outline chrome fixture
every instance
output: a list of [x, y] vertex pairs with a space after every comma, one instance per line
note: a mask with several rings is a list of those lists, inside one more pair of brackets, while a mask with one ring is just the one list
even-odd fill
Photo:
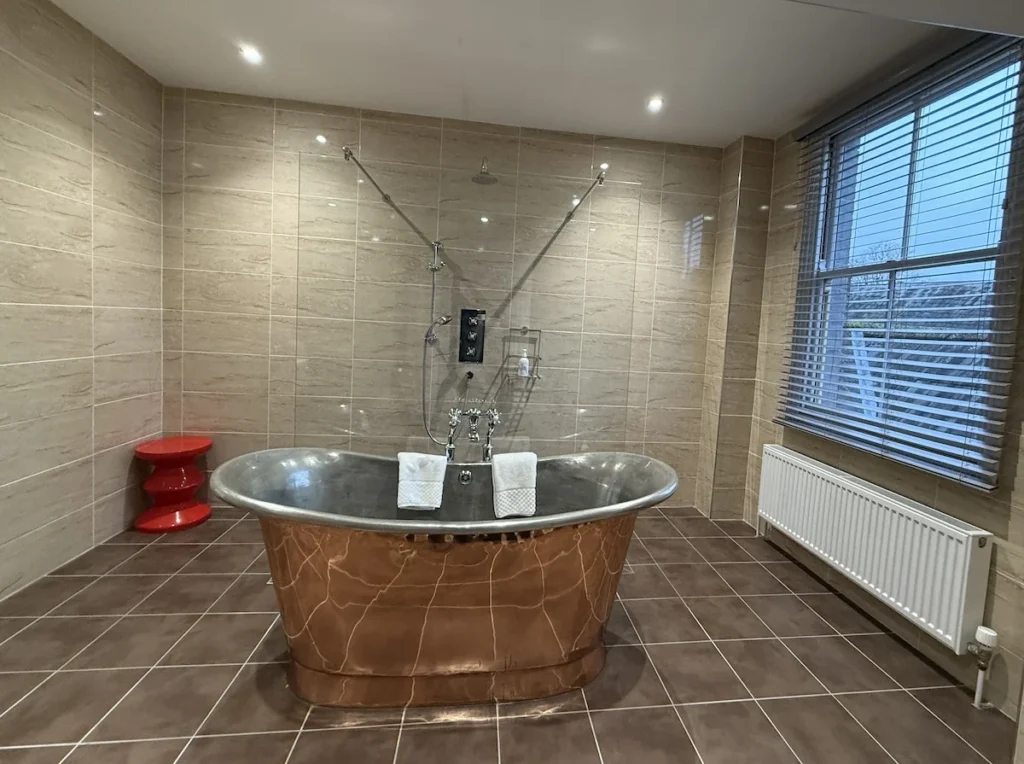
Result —
[[487, 410], [486, 414], [488, 418], [488, 425], [485, 444], [483, 448], [483, 462], [491, 462], [493, 454], [492, 436], [496, 425], [500, 423], [500, 414], [497, 409], [492, 408]]
[[481, 185], [492, 185], [498, 183], [498, 178], [489, 172], [488, 168], [487, 157], [483, 157], [480, 171], [471, 178], [472, 182]]
[[479, 420], [483, 413], [480, 409], [474, 408], [475, 409], [470, 409], [465, 412], [469, 421], [469, 429], [468, 438], [470, 442], [479, 442], [480, 440], [479, 429], [478, 431]]
[[435, 327], [446, 325], [452, 320], [450, 315], [442, 315], [433, 321], [430, 325], [424, 337], [425, 343], [430, 344], [436, 342], [437, 336], [434, 331]]
[[455, 461], [455, 442], [457, 431], [461, 423], [463, 412], [459, 409], [453, 408], [449, 410], [449, 429], [446, 446], [446, 459], [450, 463]]

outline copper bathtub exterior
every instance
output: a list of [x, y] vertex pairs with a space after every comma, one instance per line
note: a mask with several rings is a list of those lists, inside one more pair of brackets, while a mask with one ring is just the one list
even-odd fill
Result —
[[[484, 494], [490, 490], [489, 465], [451, 465], [450, 475], [471, 471], [475, 487], [445, 484], [445, 502], [435, 514], [395, 510], [397, 469], [392, 460], [312, 449], [288, 449], [241, 456], [246, 464], [227, 463], [214, 474], [213, 489], [227, 501], [258, 513], [291, 657], [290, 684], [295, 694], [315, 704], [356, 707], [430, 706], [533, 699], [559, 694], [584, 686], [600, 672], [605, 660], [604, 629], [611, 611], [638, 510], [667, 498], [675, 488], [675, 473], [660, 462], [630, 454], [580, 455], [543, 460], [538, 466], [538, 496], [557, 493], [566, 505], [562, 512], [538, 498], [538, 517], [495, 520]], [[592, 507], [601, 497], [628, 501]], [[367, 492], [363, 483], [376, 482], [378, 493]], [[642, 472], [625, 477], [623, 467]]]

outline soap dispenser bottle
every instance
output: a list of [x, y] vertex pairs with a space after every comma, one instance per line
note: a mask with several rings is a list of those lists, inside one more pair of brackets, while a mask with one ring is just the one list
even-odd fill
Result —
[[530, 365], [530, 359], [526, 350], [524, 347], [520, 358], [518, 361], [518, 375], [524, 378], [528, 378], [531, 376]]

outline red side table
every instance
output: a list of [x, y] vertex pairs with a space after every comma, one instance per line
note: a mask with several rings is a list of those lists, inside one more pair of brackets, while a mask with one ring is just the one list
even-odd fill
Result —
[[203, 472], [196, 466], [195, 461], [198, 456], [209, 451], [213, 443], [209, 437], [170, 437], [148, 441], [137, 446], [136, 455], [140, 458], [153, 463], [155, 469], [142, 485], [153, 501], [153, 506], [138, 516], [134, 522], [134, 528], [142, 532], [159, 533], [188, 529], [204, 522], [212, 515], [210, 505], [196, 501], [195, 493], [205, 480]]

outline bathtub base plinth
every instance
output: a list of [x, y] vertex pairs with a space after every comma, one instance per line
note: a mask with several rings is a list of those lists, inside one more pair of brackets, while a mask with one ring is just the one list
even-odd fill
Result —
[[605, 664], [605, 645], [599, 645], [576, 660], [558, 666], [475, 674], [425, 675], [407, 677], [333, 674], [314, 670], [292, 661], [289, 667], [289, 684], [297, 696], [315, 705], [362, 708], [463, 705], [502, 701], [515, 701], [545, 698], [581, 688], [595, 678]]

